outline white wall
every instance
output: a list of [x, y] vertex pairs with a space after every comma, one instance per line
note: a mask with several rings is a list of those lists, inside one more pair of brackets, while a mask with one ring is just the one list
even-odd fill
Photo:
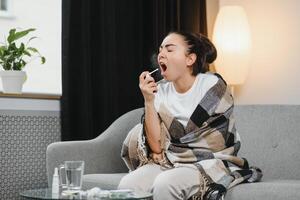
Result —
[[[38, 38], [32, 41], [31, 45], [39, 50], [42, 55], [46, 57], [47, 61], [44, 65], [40, 65], [40, 61], [38, 59], [28, 64], [25, 68], [28, 78], [23, 87], [23, 92], [47, 94], [56, 94], [60, 95], [62, 90], [61, 87], [61, 0], [12, 0], [12, 13], [14, 18], [0, 18], [0, 41], [4, 41], [4, 33], [7, 37], [8, 29], [15, 27], [19, 27], [25, 29], [35, 27], [37, 30], [31, 33], [30, 36], [38, 36]], [[0, 91], [2, 91], [2, 84], [0, 81]]]
[[220, 6], [229, 5], [239, 5], [243, 6], [247, 14], [250, 26], [252, 36], [253, 48], [252, 59], [250, 65], [250, 70], [249, 75], [244, 85], [235, 88], [235, 104], [300, 104], [300, 58], [299, 54], [300, 50], [300, 11], [300, 0], [219, 0]]

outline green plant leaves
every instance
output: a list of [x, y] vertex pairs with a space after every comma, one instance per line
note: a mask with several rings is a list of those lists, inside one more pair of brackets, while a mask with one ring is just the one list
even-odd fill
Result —
[[29, 44], [30, 41], [37, 38], [38, 37], [32, 37], [28, 40], [27, 44]]
[[29, 57], [32, 55], [26, 50], [24, 50], [24, 54]]
[[17, 32], [16, 29], [12, 29], [9, 31], [9, 35], [7, 39], [8, 44], [4, 44], [4, 46], [0, 46], [0, 63], [4, 70], [22, 70], [22, 68], [24, 68], [27, 63], [28, 62], [23, 59], [27, 57], [40, 58], [41, 60], [41, 64], [44, 64], [46, 61], [45, 57], [42, 56], [36, 48], [32, 47], [26, 47], [30, 41], [36, 38], [35, 36], [30, 38], [26, 44], [26, 46], [22, 41], [19, 46], [19, 48], [15, 41], [25, 36], [30, 32], [35, 31], [34, 27], [26, 30]]
[[16, 29], [10, 29], [8, 38], [7, 39], [8, 42], [11, 43], [8, 41], [12, 41], [12, 40], [16, 32]]
[[6, 70], [11, 70], [11, 64], [9, 63], [3, 63], [3, 69]]
[[43, 65], [46, 61], [46, 58], [45, 57], [41, 57], [41, 62]]
[[3, 54], [3, 52], [5, 49], [5, 47], [4, 46], [0, 46], [0, 60], [1, 62], [1, 58]]
[[37, 53], [38, 53], [38, 50], [37, 49], [32, 47], [28, 47], [27, 50]]
[[32, 28], [31, 29], [23, 30], [25, 31], [16, 32], [16, 29], [12, 29], [9, 31], [9, 35], [7, 39], [7, 40], [9, 44], [16, 40], [25, 36], [29, 33], [29, 32], [34, 31], [36, 30]]

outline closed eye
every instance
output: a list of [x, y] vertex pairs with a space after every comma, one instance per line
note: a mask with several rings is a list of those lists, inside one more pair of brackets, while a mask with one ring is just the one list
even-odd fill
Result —
[[[167, 49], [167, 52], [173, 52], [175, 50], [169, 49]], [[159, 54], [162, 50], [163, 49], [159, 49]]]
[[164, 46], [166, 48], [167, 52], [172, 52], [175, 50], [173, 48], [178, 46], [174, 44], [173, 44], [166, 44], [165, 46], [161, 45], [159, 48], [159, 52], [161, 52]]
[[173, 49], [175, 48], [170, 47], [166, 48], [167, 50], [167, 52], [173, 52], [175, 50]]

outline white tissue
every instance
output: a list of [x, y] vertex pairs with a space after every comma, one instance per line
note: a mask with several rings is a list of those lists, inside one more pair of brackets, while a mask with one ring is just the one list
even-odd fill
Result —
[[79, 191], [75, 192], [67, 191], [63, 191], [62, 195], [65, 197], [76, 198], [91, 200], [100, 200], [110, 198], [124, 198], [133, 197], [134, 195], [132, 190], [125, 189], [119, 190], [101, 190], [101, 188], [97, 187], [95, 187], [91, 189], [86, 191]]

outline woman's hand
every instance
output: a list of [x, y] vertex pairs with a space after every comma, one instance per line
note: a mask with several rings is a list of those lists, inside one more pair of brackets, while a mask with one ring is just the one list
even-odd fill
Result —
[[163, 153], [156, 153], [152, 152], [150, 156], [151, 156], [151, 157], [155, 163], [160, 163], [161, 160], [162, 162], [163, 158], [164, 160]]
[[154, 78], [149, 75], [149, 72], [145, 71], [144, 73], [143, 71], [139, 77], [139, 86], [144, 98], [146, 104], [147, 103], [151, 103], [153, 102], [155, 97], [154, 94], [157, 90], [157, 84], [155, 82]]

